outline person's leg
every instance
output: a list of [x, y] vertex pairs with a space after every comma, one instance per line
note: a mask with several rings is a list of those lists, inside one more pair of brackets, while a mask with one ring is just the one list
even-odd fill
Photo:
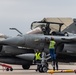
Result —
[[58, 71], [58, 61], [56, 59], [56, 68]]
[[55, 58], [55, 50], [53, 48], [53, 60], [54, 64], [53, 62], [54, 67], [53, 65], [53, 70], [55, 70], [55, 63], [56, 65]]
[[53, 60], [53, 51], [54, 50], [50, 49], [50, 54], [52, 62]]
[[57, 71], [58, 69], [58, 63], [57, 56], [58, 55], [54, 54], [55, 64]]
[[53, 62], [52, 67], [53, 65], [53, 70], [55, 70], [55, 64], [54, 53], [54, 49], [50, 49], [50, 53], [52, 62]]
[[37, 67], [36, 71], [38, 71], [39, 65], [38, 64], [38, 60], [36, 60], [36, 63]]
[[40, 67], [41, 63], [41, 60], [37, 60], [37, 64], [38, 62], [37, 67], [37, 71], [39, 71], [39, 70], [41, 66]]
[[53, 70], [55, 70], [55, 60], [53, 60]]

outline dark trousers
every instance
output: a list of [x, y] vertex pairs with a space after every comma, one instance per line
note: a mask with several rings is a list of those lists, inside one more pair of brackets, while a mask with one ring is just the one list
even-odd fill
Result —
[[53, 60], [57, 60], [56, 59], [55, 49], [50, 49], [50, 54], [52, 62]]
[[56, 56], [55, 49], [50, 49], [50, 53], [51, 59], [53, 62], [53, 70], [55, 70], [55, 66], [58, 71], [58, 62], [56, 58]]
[[37, 68], [38, 71], [40, 66], [41, 61], [42, 60], [36, 60]]
[[57, 60], [53, 60], [53, 70], [56, 70], [54, 69], [58, 70], [58, 61]]

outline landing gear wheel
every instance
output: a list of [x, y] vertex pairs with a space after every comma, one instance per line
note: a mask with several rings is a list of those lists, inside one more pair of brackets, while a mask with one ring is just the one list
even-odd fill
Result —
[[42, 72], [47, 72], [48, 68], [45, 66], [43, 66], [42, 70], [44, 71]]
[[47, 72], [48, 68], [45, 66], [39, 68], [39, 72]]
[[40, 73], [44, 72], [43, 71], [42, 67], [40, 67], [39, 70]]
[[25, 69], [29, 69], [30, 67], [30, 65], [22, 65], [22, 68]]
[[9, 71], [9, 68], [6, 68], [6, 71]]
[[13, 68], [10, 68], [10, 71], [13, 71]]

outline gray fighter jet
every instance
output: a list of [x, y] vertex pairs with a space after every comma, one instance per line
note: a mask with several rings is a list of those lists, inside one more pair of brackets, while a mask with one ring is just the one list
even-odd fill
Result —
[[[76, 60], [75, 61], [76, 57], [76, 49], [75, 51], [76, 45], [76, 34], [61, 32], [61, 26], [64, 24], [62, 23], [49, 22], [41, 21], [36, 22], [38, 21], [32, 23], [31, 28], [32, 30], [26, 34], [24, 35], [22, 34], [15, 37], [12, 37], [4, 39], [0, 41], [0, 62], [8, 63], [13, 64], [17, 64], [22, 65], [24, 69], [29, 69], [30, 65], [32, 65], [32, 64], [34, 57], [35, 50], [38, 49], [42, 51], [42, 65], [43, 65], [45, 66], [41, 66], [42, 70], [44, 71], [48, 68], [44, 65], [46, 64], [45, 60], [48, 61], [50, 56], [49, 57], [49, 52], [48, 48], [49, 44], [45, 41], [47, 40], [51, 40], [51, 37], [53, 37], [57, 43], [56, 51], [58, 56], [57, 59], [58, 57], [58, 61], [71, 62], [75, 62]], [[51, 30], [50, 25], [53, 24], [57, 24], [55, 25], [59, 26], [58, 31], [53, 31], [50, 33]], [[32, 26], [34, 25], [34, 24], [38, 24], [37, 26], [35, 25], [34, 29], [33, 28]], [[45, 55], [46, 53], [46, 57], [45, 59]], [[70, 56], [70, 60], [69, 58]]]

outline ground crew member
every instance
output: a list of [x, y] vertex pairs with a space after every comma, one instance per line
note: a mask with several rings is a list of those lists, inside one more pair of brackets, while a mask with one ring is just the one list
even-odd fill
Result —
[[53, 64], [53, 70], [55, 70], [55, 64], [58, 71], [58, 63], [56, 59], [56, 54], [55, 49], [56, 43], [53, 37], [51, 37], [51, 40], [49, 46], [50, 53]]
[[37, 65], [37, 67], [36, 71], [40, 70], [39, 69], [39, 65], [41, 62], [41, 53], [38, 49], [35, 54], [35, 58], [34, 59]]

